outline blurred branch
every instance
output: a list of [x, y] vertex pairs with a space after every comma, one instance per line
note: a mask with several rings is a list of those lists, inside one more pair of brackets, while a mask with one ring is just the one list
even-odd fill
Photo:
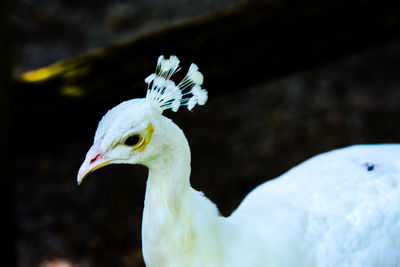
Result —
[[140, 88], [139, 96], [143, 95], [143, 79], [154, 70], [154, 63], [159, 54], [177, 54], [180, 58], [198, 63], [206, 78], [206, 86], [210, 85], [208, 89], [213, 94], [247, 85], [299, 69], [306, 68], [321, 62], [334, 59], [357, 50], [364, 49], [400, 37], [400, 19], [397, 13], [400, 3], [383, 3], [379, 1], [303, 1], [298, 3], [283, 0], [279, 1], [247, 1], [231, 9], [187, 21], [142, 35], [129, 41], [100, 49], [79, 57], [66, 60], [44, 68], [23, 74], [20, 81], [26, 89], [34, 87], [33, 83], [40, 83], [41, 91], [51, 90], [57, 94], [74, 97], [107, 98], [111, 96], [132, 95], [132, 88]]
[[[17, 79], [15, 86], [21, 112], [29, 110], [30, 114], [61, 111], [59, 121], [75, 119], [75, 124], [81, 124], [85, 118], [93, 114], [86, 106], [90, 103], [114, 105], [124, 99], [144, 96], [145, 92], [144, 78], [154, 71], [156, 59], [161, 54], [167, 55], [176, 54], [181, 60], [191, 60], [185, 63], [196, 62], [205, 76], [205, 86], [211, 95], [242, 89], [256, 83], [331, 60], [335, 60], [348, 54], [392, 41], [400, 36], [400, 20], [398, 13], [400, 2], [362, 1], [333, 0], [321, 2], [315, 0], [296, 2], [286, 0], [266, 1], [247, 1], [230, 9], [186, 21], [151, 32], [146, 33], [131, 40], [95, 50], [85, 55], [56, 63], [50, 66], [26, 73]], [[33, 122], [38, 128], [41, 122], [37, 119]], [[68, 109], [68, 113], [61, 112]]]
[[2, 262], [7, 262], [7, 265], [11, 266], [15, 266], [15, 220], [14, 216], [15, 200], [15, 185], [10, 166], [12, 155], [10, 147], [10, 109], [11, 63], [11, 25], [10, 20], [11, 4], [9, 0], [2, 0], [0, 3], [0, 123], [1, 127], [0, 134], [0, 149], [1, 153], [0, 164], [0, 169], [2, 173], [1, 178], [2, 198], [1, 202], [6, 206], [2, 210], [3, 226], [2, 236], [3, 252], [5, 256], [2, 260]]

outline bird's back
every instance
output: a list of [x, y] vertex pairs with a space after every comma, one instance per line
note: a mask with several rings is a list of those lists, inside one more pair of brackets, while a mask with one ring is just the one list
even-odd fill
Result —
[[276, 179], [259, 186], [249, 193], [235, 212], [228, 219], [234, 224], [240, 225], [242, 231], [253, 232], [262, 240], [264, 239], [281, 254], [282, 265], [292, 265], [290, 257], [300, 259], [297, 263], [304, 262], [309, 266], [400, 266], [400, 145], [359, 145], [333, 151], [316, 156], [295, 167]]

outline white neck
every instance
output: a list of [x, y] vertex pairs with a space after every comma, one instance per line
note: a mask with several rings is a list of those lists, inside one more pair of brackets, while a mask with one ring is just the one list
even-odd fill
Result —
[[173, 147], [169, 147], [159, 158], [149, 164], [149, 174], [146, 191], [142, 230], [143, 255], [147, 266], [208, 266], [205, 261], [218, 262], [221, 255], [218, 251], [222, 248], [219, 243], [220, 225], [222, 219], [219, 215], [215, 205], [199, 192], [194, 190], [190, 185], [189, 179], [190, 175], [190, 150], [183, 133], [179, 130]]

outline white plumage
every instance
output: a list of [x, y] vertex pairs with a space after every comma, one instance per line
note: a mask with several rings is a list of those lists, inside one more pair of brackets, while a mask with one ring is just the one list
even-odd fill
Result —
[[[167, 60], [160, 56], [156, 72], [145, 80], [149, 85], [146, 99], [135, 99], [121, 103], [106, 114], [101, 121], [96, 133], [94, 143], [79, 171], [78, 184], [92, 171], [111, 163], [141, 164], [150, 168], [146, 191], [142, 230], [143, 255], [147, 266], [319, 266], [327, 267], [332, 266], [400, 266], [400, 144], [376, 145], [358, 145], [325, 153], [310, 159], [277, 178], [259, 186], [249, 193], [231, 217], [222, 217], [213, 203], [190, 186], [190, 149], [183, 132], [169, 119], [161, 115], [164, 109], [176, 110], [183, 105], [193, 108], [194, 104], [204, 104], [207, 99], [207, 92], [200, 88], [203, 78], [196, 65], [192, 65], [188, 74], [180, 84], [170, 83], [169, 79], [178, 69], [179, 60], [174, 56]], [[184, 89], [192, 89], [185, 94]], [[190, 93], [192, 97], [184, 97]]]

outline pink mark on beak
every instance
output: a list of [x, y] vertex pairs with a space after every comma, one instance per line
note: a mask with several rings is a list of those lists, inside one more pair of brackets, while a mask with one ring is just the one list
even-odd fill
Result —
[[77, 181], [78, 185], [82, 182], [84, 178], [92, 172], [108, 164], [110, 161], [105, 159], [104, 157], [104, 153], [101, 148], [100, 146], [102, 141], [102, 139], [100, 139], [94, 143], [87, 153], [86, 157], [78, 172]]
[[103, 154], [97, 154], [92, 160], [91, 158], [90, 164], [91, 164], [100, 158]]

